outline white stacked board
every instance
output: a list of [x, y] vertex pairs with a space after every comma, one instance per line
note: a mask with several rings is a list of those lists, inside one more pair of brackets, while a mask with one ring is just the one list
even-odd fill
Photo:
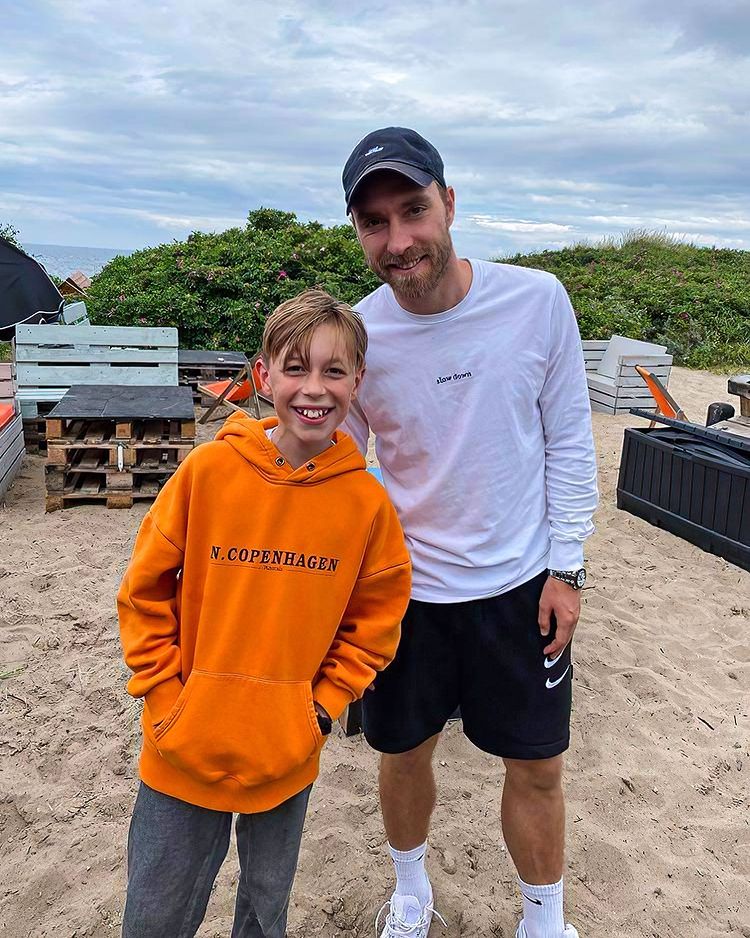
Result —
[[656, 405], [648, 387], [635, 369], [638, 364], [657, 376], [664, 386], [668, 386], [672, 363], [672, 356], [666, 353], [665, 347], [613, 335], [611, 340], [586, 340], [582, 341], [590, 401], [592, 411], [613, 414], [628, 413], [631, 407], [653, 409]]
[[177, 328], [126, 327], [79, 325], [33, 325], [16, 327], [15, 353], [18, 400], [24, 417], [38, 417], [40, 403], [58, 402], [72, 385], [178, 386], [178, 333]]
[[13, 417], [0, 428], [0, 500], [3, 499], [10, 485], [20, 468], [25, 453], [24, 445], [22, 417], [15, 401], [15, 387], [13, 367], [12, 363], [0, 363], [0, 421], [8, 405], [12, 408]]

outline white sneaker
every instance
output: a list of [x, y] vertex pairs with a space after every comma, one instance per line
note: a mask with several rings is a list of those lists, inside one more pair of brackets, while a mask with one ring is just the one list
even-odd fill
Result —
[[388, 909], [383, 928], [379, 938], [427, 938], [433, 914], [445, 925], [445, 921], [434, 909], [432, 891], [429, 900], [425, 907], [421, 907], [416, 897], [395, 894], [381, 907], [376, 918], [375, 927], [377, 935], [383, 912]]
[[[562, 934], [561, 938], [579, 938], [579, 934], [573, 925], [567, 924]], [[515, 938], [528, 938], [523, 919], [519, 923]]]

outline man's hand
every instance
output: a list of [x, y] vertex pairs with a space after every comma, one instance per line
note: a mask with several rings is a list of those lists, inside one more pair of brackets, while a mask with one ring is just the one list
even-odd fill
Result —
[[571, 640], [580, 615], [581, 593], [560, 580], [550, 576], [547, 580], [541, 594], [538, 620], [541, 634], [546, 637], [550, 634], [550, 625], [551, 615], [554, 614], [556, 621], [556, 632], [554, 640], [544, 648], [544, 655], [553, 658], [557, 656]]

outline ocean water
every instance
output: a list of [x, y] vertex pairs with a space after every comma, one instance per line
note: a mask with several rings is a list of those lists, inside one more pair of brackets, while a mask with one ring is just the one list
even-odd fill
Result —
[[118, 255], [129, 255], [132, 251], [115, 249], [27, 243], [22, 248], [42, 264], [50, 275], [63, 279], [78, 270], [90, 277], [97, 273], [114, 257]]

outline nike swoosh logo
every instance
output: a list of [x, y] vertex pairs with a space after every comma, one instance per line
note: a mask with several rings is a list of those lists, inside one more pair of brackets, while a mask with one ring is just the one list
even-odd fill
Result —
[[551, 689], [560, 684], [567, 674], [570, 669], [570, 664], [568, 666], [560, 677], [554, 681], [552, 681], [548, 678], [546, 682], [546, 688]]
[[565, 647], [559, 654], [556, 658], [550, 659], [545, 657], [544, 662], [544, 667], [548, 669], [554, 666], [558, 662], [565, 652]]
[[544, 905], [542, 901], [532, 897], [528, 896], [524, 893], [522, 891], [522, 895], [529, 901], [539, 906], [540, 906]]

